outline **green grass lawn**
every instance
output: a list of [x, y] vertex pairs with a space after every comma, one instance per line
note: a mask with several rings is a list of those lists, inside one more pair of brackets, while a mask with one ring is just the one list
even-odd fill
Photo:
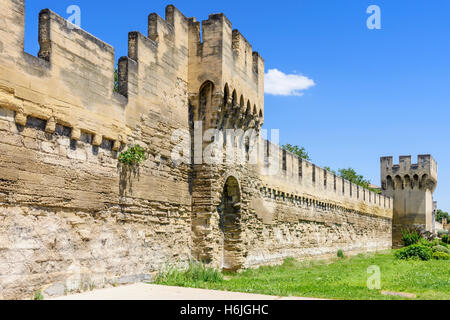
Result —
[[[298, 262], [293, 259], [287, 259], [282, 266], [263, 267], [247, 270], [240, 274], [222, 276], [218, 271], [204, 268], [200, 266], [191, 266], [188, 271], [183, 272], [175, 270], [170, 271], [158, 277], [156, 283], [167, 285], [210, 289], [281, 296], [292, 296], [341, 299], [406, 299], [406, 298], [382, 295], [381, 291], [409, 293], [417, 295], [417, 299], [435, 299], [450, 300], [450, 261], [443, 261], [433, 260], [429, 261], [403, 260], [396, 260], [391, 252], [368, 255], [360, 255], [347, 259], [342, 259], [331, 261]], [[381, 274], [381, 290], [368, 290], [367, 281], [370, 276], [367, 272], [368, 266], [380, 266]]]

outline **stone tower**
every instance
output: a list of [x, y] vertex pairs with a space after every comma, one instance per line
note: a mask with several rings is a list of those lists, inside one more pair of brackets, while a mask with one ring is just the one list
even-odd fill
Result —
[[411, 156], [401, 156], [398, 164], [393, 164], [393, 157], [381, 157], [381, 176], [383, 195], [394, 198], [393, 227], [393, 247], [401, 246], [401, 234], [402, 230], [408, 227], [420, 227], [428, 231], [432, 231], [433, 193], [437, 184], [437, 164], [431, 155], [419, 155], [417, 164], [411, 164]]
[[[192, 195], [193, 257], [206, 263], [210, 263], [225, 269], [237, 269], [244, 263], [245, 253], [241, 235], [240, 222], [248, 210], [247, 192], [251, 188], [245, 184], [256, 179], [244, 178], [256, 173], [254, 166], [227, 164], [220, 158], [224, 153], [223, 143], [220, 136], [231, 130], [253, 131], [258, 135], [264, 120], [264, 61], [237, 29], [233, 29], [231, 23], [224, 14], [212, 14], [208, 20], [200, 22], [193, 18], [189, 19], [189, 78], [188, 85], [192, 151], [191, 191]], [[238, 138], [226, 136], [225, 140], [232, 146], [236, 145]]]

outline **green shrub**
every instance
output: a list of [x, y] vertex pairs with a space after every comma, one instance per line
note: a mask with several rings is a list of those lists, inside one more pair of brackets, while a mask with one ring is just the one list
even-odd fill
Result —
[[441, 239], [437, 238], [435, 239], [431, 241], [430, 241], [428, 246], [432, 248], [436, 246], [442, 246], [447, 247], [448, 245], [442, 242]]
[[437, 245], [432, 248], [433, 252], [441, 252], [445, 253], [450, 254], [450, 249], [449, 249], [446, 247], [441, 245]]
[[433, 259], [438, 260], [450, 260], [450, 254], [442, 252], [434, 252], [432, 256]]
[[425, 261], [429, 260], [433, 257], [432, 256], [433, 253], [431, 249], [425, 246], [415, 244], [398, 250], [395, 253], [395, 258], [404, 260], [411, 259], [419, 259]]
[[447, 244], [450, 244], [449, 239], [449, 235], [447, 234], [443, 234], [441, 239], [442, 241], [443, 242]]
[[345, 256], [343, 250], [338, 250], [337, 255], [338, 258], [345, 259]]
[[420, 238], [417, 244], [425, 246], [431, 248], [433, 247], [433, 242], [428, 240], [424, 238]]
[[411, 231], [406, 229], [402, 231], [402, 242], [405, 247], [413, 245], [418, 243], [421, 238], [421, 237], [418, 231], [414, 230], [415, 231]]
[[146, 160], [146, 153], [145, 149], [138, 145], [128, 148], [127, 152], [122, 152], [119, 156], [119, 161], [123, 164], [132, 166], [134, 165], [138, 165], [142, 162]]

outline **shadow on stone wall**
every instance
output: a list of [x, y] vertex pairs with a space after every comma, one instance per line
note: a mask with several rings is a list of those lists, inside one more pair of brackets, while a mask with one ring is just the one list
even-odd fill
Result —
[[132, 195], [133, 191], [133, 181], [139, 181], [140, 177], [140, 167], [138, 166], [132, 166], [119, 163], [117, 168], [120, 176], [119, 179], [119, 193], [120, 197], [128, 196]]

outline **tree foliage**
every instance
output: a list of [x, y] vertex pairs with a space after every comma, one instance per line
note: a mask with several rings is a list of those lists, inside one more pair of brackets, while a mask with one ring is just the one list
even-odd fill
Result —
[[438, 209], [436, 214], [435, 219], [437, 222], [442, 223], [443, 219], [446, 218], [449, 223], [450, 221], [450, 217], [448, 213], [443, 211], [439, 209]]
[[287, 144], [283, 146], [283, 149], [292, 153], [296, 155], [302, 159], [309, 161], [311, 161], [311, 159], [309, 155], [304, 147], [295, 146], [288, 144]]
[[336, 175], [338, 175], [338, 174], [334, 169], [333, 171], [330, 167], [326, 166], [325, 165], [324, 169]]
[[[381, 193], [381, 190], [371, 188], [371, 180], [365, 179], [363, 175], [359, 175], [353, 168], [343, 169], [339, 169], [337, 172], [329, 167], [324, 167], [324, 169], [351, 182], [364, 188], [379, 194]], [[308, 153], [304, 147], [294, 146], [290, 144], [283, 145], [283, 149], [288, 151], [298, 156], [302, 159], [306, 160], [311, 161], [311, 159]]]
[[353, 183], [368, 189], [369, 188], [370, 188], [371, 183], [369, 180], [365, 179], [363, 175], [359, 175], [354, 169], [350, 168], [346, 169], [339, 169], [338, 171], [340, 176], [345, 179]]
[[353, 168], [343, 169], [339, 169], [338, 172], [337, 172], [329, 167], [324, 167], [324, 169], [351, 182], [357, 185], [376, 193], [380, 194], [381, 192], [380, 190], [372, 188], [371, 185], [371, 181], [367, 179], [365, 179], [363, 175], [359, 175]]

